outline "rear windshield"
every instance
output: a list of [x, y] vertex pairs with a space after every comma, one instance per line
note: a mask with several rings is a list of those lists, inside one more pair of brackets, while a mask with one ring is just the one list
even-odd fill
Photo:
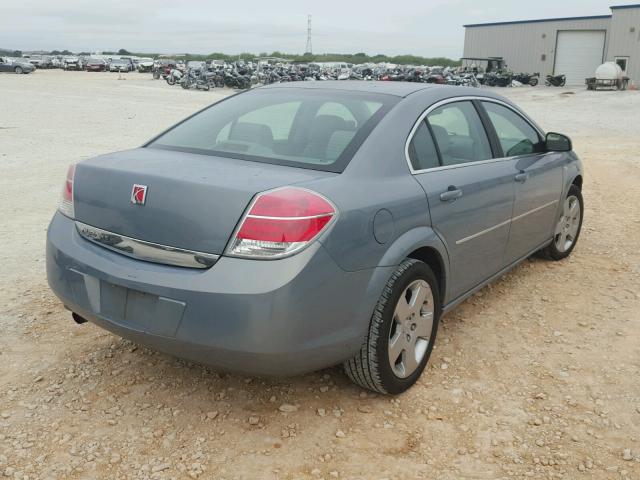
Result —
[[343, 171], [350, 159], [378, 122], [398, 100], [395, 96], [362, 92], [289, 88], [272, 88], [255, 90], [230, 97], [194, 115], [152, 141], [146, 147], [166, 149], [306, 168], [338, 172]]

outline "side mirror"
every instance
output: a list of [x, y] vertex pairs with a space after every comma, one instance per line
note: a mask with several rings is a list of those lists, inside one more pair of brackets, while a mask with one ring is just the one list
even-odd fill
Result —
[[551, 151], [564, 152], [572, 150], [572, 143], [569, 137], [562, 134], [550, 132], [546, 134], [545, 144], [547, 151]]

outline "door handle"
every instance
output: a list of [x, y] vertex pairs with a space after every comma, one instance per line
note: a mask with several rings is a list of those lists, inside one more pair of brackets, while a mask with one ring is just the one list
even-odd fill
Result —
[[515, 175], [515, 181], [522, 183], [527, 182], [525, 181], [529, 178], [529, 174], [524, 172], [521, 172]]
[[453, 201], [461, 197], [462, 197], [463, 193], [462, 190], [454, 186], [449, 186], [447, 191], [440, 194], [440, 200], [448, 202]]

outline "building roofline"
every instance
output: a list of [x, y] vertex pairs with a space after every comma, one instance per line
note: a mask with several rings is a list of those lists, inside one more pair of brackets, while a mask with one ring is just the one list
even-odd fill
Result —
[[623, 9], [640, 8], [640, 4], [629, 4], [627, 5], [621, 5], [611, 6], [610, 9], [613, 10], [619, 9]]
[[[497, 26], [506, 25], [536, 23], [560, 21], [592, 20], [593, 19], [608, 19], [612, 18], [612, 15], [599, 15], [595, 16], [587, 16], [569, 17], [553, 18], [539, 19], [523, 20], [513, 21], [495, 22], [487, 23], [469, 24], [463, 25], [464, 28], [475, 27]], [[611, 7], [612, 9], [617, 8], [635, 8], [636, 6], [640, 7], [640, 5], [633, 5], [635, 6], [628, 5], [630, 6]]]

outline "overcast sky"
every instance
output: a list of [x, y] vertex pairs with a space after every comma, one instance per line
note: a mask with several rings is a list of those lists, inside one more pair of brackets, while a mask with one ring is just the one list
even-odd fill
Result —
[[548, 0], [526, 1], [500, 0], [430, 0], [368, 1], [328, 0], [314, 1], [292, 0], [248, 0], [216, 2], [207, 0], [169, 1], [156, 0], [0, 0], [0, 48], [31, 50], [43, 49], [50, 50], [93, 51], [125, 49], [161, 53], [262, 52], [281, 51], [289, 53], [304, 53], [306, 41], [306, 14], [313, 15], [313, 53], [334, 52], [338, 53], [399, 54], [410, 53], [429, 57], [442, 56], [457, 58], [462, 55], [464, 33], [463, 24], [522, 19], [609, 14], [611, 1], [595, 0]]

